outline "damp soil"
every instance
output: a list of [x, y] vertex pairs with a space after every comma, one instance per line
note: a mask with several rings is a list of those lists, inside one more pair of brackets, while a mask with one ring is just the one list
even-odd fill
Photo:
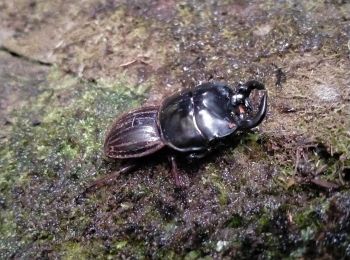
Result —
[[[0, 258], [51, 258], [74, 259], [80, 258], [183, 259], [249, 259], [254, 258], [350, 259], [350, 134], [350, 3], [346, 1], [172, 1], [145, 1], [87, 0], [78, 5], [73, 1], [17, 1], [0, 1], [0, 174]], [[265, 83], [269, 97], [269, 110], [266, 119], [259, 127], [227, 139], [221, 147], [203, 159], [191, 162], [180, 158], [179, 168], [188, 186], [179, 188], [175, 186], [170, 174], [170, 166], [165, 154], [159, 153], [140, 160], [140, 167], [130, 173], [119, 175], [106, 186], [81, 196], [85, 189], [96, 180], [118, 171], [122, 166], [120, 161], [105, 161], [102, 150], [104, 137], [109, 126], [121, 113], [145, 105], [157, 105], [163, 97], [182, 89], [192, 87], [202, 82], [224, 82], [233, 87], [252, 78]], [[260, 101], [256, 95], [255, 105]]]

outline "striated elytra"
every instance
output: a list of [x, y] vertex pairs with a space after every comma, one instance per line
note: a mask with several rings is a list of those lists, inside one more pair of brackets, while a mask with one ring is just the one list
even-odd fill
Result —
[[[128, 112], [116, 120], [107, 134], [104, 145], [105, 157], [113, 159], [127, 159], [138, 158], [152, 154], [167, 146], [173, 152], [169, 154], [172, 164], [172, 171], [176, 185], [181, 185], [181, 179], [176, 171], [175, 154], [179, 152], [190, 158], [200, 158], [215, 147], [216, 141], [240, 131], [244, 131], [257, 126], [263, 121], [267, 111], [267, 94], [264, 85], [257, 81], [253, 80], [240, 85], [234, 90], [224, 84], [214, 83], [205, 83], [170, 96], [164, 99], [159, 106], [147, 106]], [[254, 115], [250, 102], [249, 95], [255, 89], [264, 91], [258, 110]], [[131, 166], [127, 166], [119, 172], [131, 170]]]

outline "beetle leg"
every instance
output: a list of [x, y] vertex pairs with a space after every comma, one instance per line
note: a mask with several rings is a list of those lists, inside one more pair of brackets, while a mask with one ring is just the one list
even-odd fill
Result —
[[196, 152], [191, 153], [186, 156], [187, 159], [190, 160], [197, 159], [201, 159], [208, 155], [210, 153], [210, 149], [205, 149], [207, 150], [204, 150]]
[[77, 198], [78, 200], [84, 198], [85, 198], [88, 193], [94, 192], [102, 187], [111, 185], [118, 176], [119, 178], [119, 175], [130, 171], [136, 167], [136, 164], [130, 164], [125, 166], [119, 170], [105, 176], [96, 180], [86, 188], [85, 189]]
[[253, 107], [249, 98], [249, 97], [244, 100], [245, 104], [245, 106], [247, 110], [248, 113], [252, 111], [253, 111]]
[[181, 186], [180, 184], [181, 182], [179, 177], [178, 170], [176, 162], [175, 156], [171, 156], [169, 157], [171, 164], [171, 173], [176, 185], [177, 186]]
[[169, 156], [169, 159], [171, 163], [171, 173], [175, 183], [176, 187], [181, 188], [179, 187], [184, 187], [188, 186], [185, 181], [184, 176], [181, 176], [179, 173], [178, 166], [177, 168], [176, 160], [175, 156]]
[[238, 108], [239, 113], [238, 114], [240, 119], [243, 120], [245, 116], [247, 111], [246, 110], [244, 106], [243, 105], [239, 105]]

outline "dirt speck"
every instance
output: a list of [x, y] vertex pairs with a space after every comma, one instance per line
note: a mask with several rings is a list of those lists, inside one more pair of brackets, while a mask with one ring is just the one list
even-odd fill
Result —
[[324, 101], [330, 102], [334, 102], [339, 101], [340, 97], [340, 93], [338, 93], [336, 88], [334, 86], [324, 85], [319, 85], [315, 87], [314, 88], [314, 93], [315, 97], [320, 99]]

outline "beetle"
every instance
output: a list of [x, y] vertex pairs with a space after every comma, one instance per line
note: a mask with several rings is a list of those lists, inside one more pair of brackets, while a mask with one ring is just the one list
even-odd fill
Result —
[[[176, 153], [182, 153], [189, 159], [201, 158], [214, 148], [216, 143], [225, 137], [232, 135], [238, 131], [245, 131], [255, 127], [263, 121], [267, 111], [267, 95], [264, 84], [252, 79], [244, 84], [239, 84], [235, 91], [225, 84], [217, 83], [204, 83], [189, 89], [184, 90], [165, 98], [159, 106], [147, 106], [125, 113], [113, 123], [105, 138], [104, 151], [105, 156], [110, 159], [135, 159], [150, 155], [166, 147], [170, 148], [170, 154], [169, 158], [172, 164], [172, 173], [176, 186], [181, 186], [181, 179], [177, 172], [176, 161]], [[258, 111], [254, 114], [249, 96], [254, 89], [265, 91], [260, 101]], [[130, 170], [135, 164], [129, 164], [116, 173], [117, 175]]]

